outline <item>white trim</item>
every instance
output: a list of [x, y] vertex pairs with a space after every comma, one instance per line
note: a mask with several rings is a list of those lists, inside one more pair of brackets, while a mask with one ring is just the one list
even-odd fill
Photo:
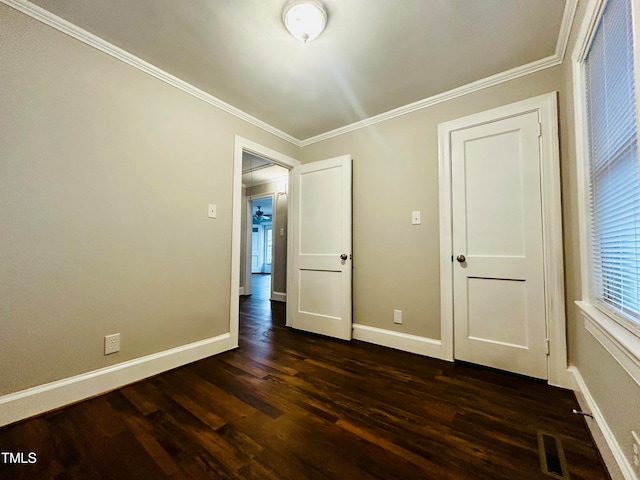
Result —
[[606, 0], [590, 0], [586, 8], [586, 12], [581, 23], [577, 38], [572, 55], [572, 61], [575, 63], [583, 62], [586, 57], [596, 27], [606, 3]]
[[362, 341], [420, 355], [447, 360], [442, 354], [442, 344], [440, 340], [403, 333], [355, 323], [353, 325], [353, 339]]
[[293, 144], [298, 147], [304, 147], [334, 137], [450, 100], [514, 79], [562, 64], [578, 0], [567, 0], [554, 55], [493, 75], [468, 84], [389, 111], [304, 140], [300, 140], [197, 88], [126, 51], [26, 0], [0, 0], [3, 3], [51, 27], [130, 65], [195, 97]]
[[453, 319], [454, 315], [453, 300], [453, 274], [452, 270], [453, 254], [452, 246], [453, 242], [453, 226], [451, 192], [452, 182], [450, 159], [451, 155], [450, 136], [443, 125], [438, 125], [439, 175], [439, 221], [440, 243], [440, 269], [441, 323], [440, 327], [443, 356], [450, 361], [454, 361], [454, 336]]
[[580, 242], [581, 294], [582, 300], [576, 302], [583, 317], [585, 327], [636, 382], [640, 385], [640, 337], [625, 328], [589, 302], [591, 281], [590, 272], [590, 243], [589, 239], [590, 223], [588, 186], [590, 181], [588, 163], [588, 148], [584, 61], [593, 38], [594, 33], [606, 4], [606, 0], [590, 0], [580, 28], [579, 35], [572, 56], [572, 72], [573, 76], [577, 182]]
[[635, 381], [640, 387], [640, 356], [637, 355], [640, 351], [640, 338], [619, 324], [588, 302], [576, 301], [584, 320], [584, 326]]
[[581, 298], [588, 298], [590, 282], [589, 250], [589, 233], [590, 227], [588, 182], [588, 170], [583, 159], [587, 158], [588, 152], [585, 123], [586, 122], [585, 87], [583, 80], [584, 76], [584, 63], [574, 61], [572, 67], [572, 77], [574, 97], [574, 116], [575, 126], [577, 197], [578, 201], [579, 245], [581, 281]]
[[0, 2], [21, 12], [36, 20], [45, 24], [108, 55], [144, 72], [176, 88], [251, 124], [296, 146], [300, 147], [300, 141], [288, 134], [225, 102], [212, 95], [201, 90], [173, 75], [112, 44], [101, 38], [26, 0], [0, 0]]
[[472, 93], [549, 68], [562, 64], [565, 54], [577, 5], [577, 0], [567, 0], [563, 16], [555, 51], [553, 55], [470, 83], [462, 86], [371, 117], [362, 120], [306, 139], [300, 142], [300, 146], [303, 147], [388, 120]]
[[89, 398], [140, 380], [237, 347], [229, 334], [225, 333], [221, 335], [149, 355], [90, 372], [49, 383], [0, 397], [0, 426], [6, 425]]
[[239, 290], [239, 295], [242, 296], [244, 295], [244, 287], [240, 287]]
[[545, 291], [545, 308], [550, 348], [548, 367], [548, 383], [566, 387], [572, 383], [568, 372], [564, 288], [562, 229], [560, 190], [559, 146], [557, 120], [557, 93], [553, 92], [519, 102], [455, 120], [438, 125], [439, 149], [440, 241], [441, 301], [441, 334], [443, 351], [446, 359], [454, 360], [453, 320], [452, 224], [451, 193], [450, 135], [453, 131], [533, 111], [538, 113], [542, 132], [540, 149], [542, 210], [544, 253]]
[[[231, 259], [232, 265], [230, 305], [230, 331], [237, 344], [239, 324], [239, 304], [238, 297], [232, 293], [239, 291], [240, 285], [241, 228], [242, 214], [242, 163], [243, 151], [249, 152], [270, 160], [274, 163], [290, 169], [300, 165], [300, 161], [240, 136], [236, 135], [234, 141], [234, 155], [233, 160], [234, 164], [232, 216], [232, 242]], [[287, 198], [289, 212], [290, 210], [291, 194]], [[287, 255], [289, 256], [290, 250], [289, 245]]]
[[566, 307], [564, 277], [563, 231], [560, 160], [557, 95], [553, 93], [545, 97], [538, 97], [543, 104], [538, 110], [542, 131], [540, 147], [541, 159], [541, 179], [543, 222], [545, 292], [548, 340], [551, 349], [548, 359], [549, 384], [568, 388], [571, 383], [568, 364], [566, 321]]
[[287, 297], [287, 293], [273, 291], [271, 296], [271, 300], [274, 301], [282, 302], [286, 302]]
[[556, 46], [555, 54], [562, 64], [565, 57], [567, 48], [569, 41], [578, 4], [578, 0], [567, 0], [565, 7], [557, 41]]
[[[607, 466], [613, 478], [615, 479], [620, 476], [615, 474], [618, 470], [625, 480], [639, 480], [630, 463], [625, 455], [587, 386], [578, 369], [574, 367], [570, 367], [569, 371], [573, 374], [578, 391], [581, 395], [577, 395], [579, 400], [583, 400], [581, 408], [589, 412], [593, 415], [593, 420], [585, 419], [589, 428]], [[605, 445], [601, 444], [604, 439]], [[611, 464], [615, 461], [615, 465]]]

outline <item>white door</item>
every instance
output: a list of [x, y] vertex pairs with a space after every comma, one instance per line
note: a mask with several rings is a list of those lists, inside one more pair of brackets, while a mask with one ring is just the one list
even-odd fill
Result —
[[451, 158], [453, 231], [454, 335], [454, 355], [457, 359], [539, 378], [547, 379], [547, 363], [540, 157], [539, 146], [539, 119], [535, 111], [451, 132]]
[[260, 230], [259, 226], [252, 226], [252, 237], [251, 246], [252, 250], [251, 259], [251, 273], [260, 273], [261, 271], [260, 264], [261, 266], [261, 250], [260, 246], [261, 242]]
[[270, 274], [272, 269], [272, 258], [273, 246], [272, 225], [264, 226], [264, 265], [263, 272]]
[[347, 340], [351, 340], [352, 328], [351, 281], [352, 275], [351, 250], [351, 213], [352, 209], [351, 182], [351, 156], [348, 155], [295, 167], [291, 172], [290, 193], [292, 197], [292, 208], [290, 220], [291, 262], [288, 279], [287, 296], [287, 324], [293, 328]]

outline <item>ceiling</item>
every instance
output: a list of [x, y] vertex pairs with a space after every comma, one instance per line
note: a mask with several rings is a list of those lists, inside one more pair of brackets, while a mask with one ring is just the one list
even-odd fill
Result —
[[288, 183], [288, 178], [289, 170], [281, 166], [275, 164], [270, 160], [254, 155], [252, 153], [244, 151], [242, 161], [242, 185], [247, 188], [272, 182], [284, 182]]
[[303, 140], [468, 84], [555, 55], [561, 30], [566, 0], [323, 0], [328, 13], [328, 24], [323, 34], [313, 42], [302, 44], [289, 35], [282, 23], [281, 16], [285, 0], [30, 0], [35, 4], [117, 46], [298, 140]]
[[271, 216], [272, 214], [272, 197], [266, 197], [264, 198], [256, 199], [252, 200], [252, 214], [253, 216], [259, 207], [262, 212], [266, 215]]

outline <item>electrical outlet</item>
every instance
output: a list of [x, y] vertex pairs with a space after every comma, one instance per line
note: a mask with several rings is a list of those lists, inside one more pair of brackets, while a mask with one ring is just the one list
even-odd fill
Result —
[[120, 350], [120, 333], [105, 336], [104, 343], [104, 354], [107, 355], [115, 353]]
[[394, 324], [402, 324], [402, 311], [400, 310], [394, 310], [393, 320]]
[[634, 431], [631, 432], [633, 439], [633, 444], [632, 448], [633, 454], [633, 464], [637, 471], [640, 472], [640, 436]]

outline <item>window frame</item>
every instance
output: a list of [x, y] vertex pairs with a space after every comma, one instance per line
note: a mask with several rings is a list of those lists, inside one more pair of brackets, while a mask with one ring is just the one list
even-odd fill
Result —
[[[574, 96], [574, 113], [576, 129], [576, 157], [580, 235], [580, 259], [582, 291], [580, 300], [575, 302], [584, 321], [585, 327], [634, 379], [640, 386], [640, 327], [636, 326], [629, 320], [599, 306], [599, 302], [592, 300], [590, 289], [592, 283], [590, 251], [591, 216], [589, 191], [590, 185], [590, 167], [588, 133], [588, 122], [586, 102], [586, 66], [585, 61], [594, 36], [608, 0], [591, 0], [586, 7], [586, 11], [572, 56], [572, 65]], [[636, 88], [636, 118], [640, 119], [640, 37], [637, 33], [640, 26], [638, 15], [640, 11], [640, 0], [630, 0], [632, 9], [634, 64], [634, 76]], [[640, 167], [640, 155], [638, 161]]]

